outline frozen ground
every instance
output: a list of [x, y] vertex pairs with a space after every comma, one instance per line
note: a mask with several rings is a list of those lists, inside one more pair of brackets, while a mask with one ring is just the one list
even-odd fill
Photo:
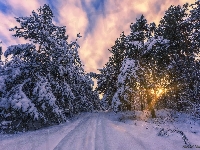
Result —
[[200, 149], [200, 121], [189, 119], [187, 115], [182, 115], [178, 116], [177, 114], [173, 116], [167, 111], [157, 111], [158, 119], [149, 119], [148, 112], [136, 112], [134, 115], [133, 112], [121, 113], [104, 112], [94, 113], [86, 113], [78, 116], [74, 119], [63, 124], [35, 131], [30, 131], [26, 133], [20, 133], [13, 135], [0, 134], [0, 149], [3, 150], [74, 150], [145, 150], [173, 150], [171, 149], [180, 150], [189, 145], [194, 149]]

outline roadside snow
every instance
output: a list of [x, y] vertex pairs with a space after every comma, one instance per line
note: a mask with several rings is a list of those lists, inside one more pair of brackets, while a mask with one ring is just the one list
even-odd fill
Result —
[[161, 149], [169, 150], [174, 149], [178, 150], [185, 149], [183, 146], [187, 146], [184, 142], [183, 135], [174, 131], [182, 131], [185, 136], [188, 140], [188, 142], [192, 148], [190, 149], [196, 149], [196, 147], [200, 146], [200, 122], [190, 119], [189, 120], [187, 115], [183, 115], [178, 116], [178, 114], [171, 115], [168, 111], [158, 111], [157, 114], [158, 118], [154, 119], [149, 118], [149, 112], [139, 112], [132, 113], [134, 112], [118, 113], [116, 114], [112, 112], [86, 113], [83, 114], [74, 119], [63, 124], [47, 128], [35, 131], [30, 131], [26, 133], [15, 134], [15, 135], [0, 134], [0, 149], [3, 150], [50, 150], [97, 150], [141, 150], [146, 149], [150, 150]]

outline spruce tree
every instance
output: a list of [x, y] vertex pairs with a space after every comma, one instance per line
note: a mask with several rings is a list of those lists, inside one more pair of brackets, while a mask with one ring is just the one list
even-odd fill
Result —
[[112, 103], [112, 99], [114, 95], [114, 94], [117, 90], [117, 84], [118, 76], [120, 73], [120, 69], [122, 65], [125, 55], [125, 43], [126, 37], [124, 34], [124, 32], [123, 31], [119, 38], [115, 41], [115, 45], [111, 47], [111, 50], [108, 50], [111, 52], [111, 56], [109, 58], [108, 64], [107, 62], [104, 68], [98, 70], [101, 72], [96, 76], [97, 80], [98, 87], [97, 88], [98, 92], [103, 94], [103, 98], [101, 102], [101, 104], [104, 109], [108, 109], [111, 108]]
[[184, 82], [182, 79], [184, 73], [185, 61], [188, 61], [190, 56], [192, 55], [191, 43], [189, 38], [190, 34], [190, 29], [187, 28], [191, 25], [185, 20], [188, 15], [188, 4], [186, 3], [183, 7], [179, 6], [170, 6], [168, 10], [166, 11], [164, 16], [161, 20], [157, 30], [156, 29], [155, 36], [161, 36], [168, 41], [167, 49], [161, 53], [160, 52], [163, 63], [159, 61], [159, 66], [163, 67], [167, 75], [169, 75], [169, 83], [168, 89], [170, 93], [171, 97], [168, 99], [172, 102], [169, 102], [171, 106], [169, 107], [174, 107], [174, 109], [179, 109], [179, 104], [180, 94], [185, 91], [184, 90]]
[[[20, 27], [16, 26], [10, 30], [15, 32], [14, 37], [23, 38], [30, 41], [31, 43], [10, 46], [4, 53], [5, 57], [11, 56], [11, 60], [6, 63], [3, 71], [6, 76], [5, 82], [6, 90], [0, 101], [1, 114], [3, 112], [5, 121], [11, 121], [11, 127], [26, 130], [36, 122], [39, 122], [40, 126], [57, 123], [60, 123], [66, 120], [66, 117], [73, 116], [73, 114], [85, 111], [92, 111], [95, 109], [99, 109], [97, 93], [92, 91], [92, 85], [93, 83], [91, 77], [85, 73], [78, 53], [79, 46], [77, 40], [70, 43], [67, 42], [68, 36], [64, 34], [66, 33], [66, 27], [59, 27], [53, 24], [53, 13], [48, 5], [45, 4], [44, 6], [39, 8], [37, 13], [33, 11], [31, 17], [19, 17], [15, 20], [20, 23]], [[12, 122], [12, 118], [16, 118], [14, 122]], [[25, 125], [22, 123], [24, 122], [28, 123]], [[18, 113], [18, 117], [14, 117], [17, 115]]]

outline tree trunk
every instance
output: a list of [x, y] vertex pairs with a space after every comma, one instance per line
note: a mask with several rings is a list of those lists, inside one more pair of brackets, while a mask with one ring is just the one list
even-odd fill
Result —
[[150, 109], [152, 118], [156, 118], [156, 116], [154, 108], [152, 108]]

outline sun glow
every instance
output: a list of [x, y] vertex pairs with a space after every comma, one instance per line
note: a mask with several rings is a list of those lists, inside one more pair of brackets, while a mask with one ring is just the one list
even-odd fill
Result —
[[164, 90], [161, 88], [159, 89], [158, 89], [156, 94], [158, 98], [160, 96], [164, 93]]
[[156, 88], [158, 89], [153, 89], [151, 90], [151, 94], [155, 95], [157, 98], [161, 96], [166, 92], [166, 88]]

